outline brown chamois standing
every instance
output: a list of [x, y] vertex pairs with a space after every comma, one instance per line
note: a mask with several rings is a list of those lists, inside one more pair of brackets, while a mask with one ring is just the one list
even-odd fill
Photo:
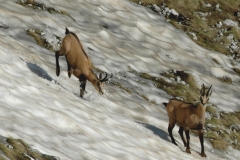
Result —
[[91, 62], [89, 58], [85, 52], [83, 47], [81, 43], [76, 34], [71, 32], [66, 28], [66, 33], [65, 31], [66, 36], [63, 38], [60, 50], [55, 52], [56, 64], [56, 75], [59, 76], [60, 72], [59, 60], [59, 56], [61, 56], [65, 55], [66, 61], [67, 61], [68, 71], [68, 75], [70, 79], [72, 72], [74, 76], [75, 76], [79, 79], [80, 83], [80, 97], [83, 97], [87, 80], [90, 81], [97, 91], [101, 94], [103, 94], [103, 92], [104, 82], [109, 81], [107, 80], [113, 76], [111, 75], [108, 79], [107, 76], [108, 76], [106, 72], [106, 77], [102, 78], [102, 73], [100, 73], [99, 78], [96, 76], [91, 68]]
[[[200, 140], [201, 146], [201, 155], [202, 157], [206, 157], [204, 150], [203, 128], [205, 124], [205, 118], [206, 104], [208, 101], [212, 93], [211, 87], [206, 91], [204, 84], [203, 84], [201, 89], [200, 92], [200, 101], [198, 105], [195, 105], [191, 103], [186, 103], [182, 101], [175, 99], [170, 99], [168, 103], [163, 103], [166, 107], [167, 113], [169, 118], [169, 122], [168, 131], [173, 144], [177, 145], [174, 138], [172, 134], [172, 131], [176, 123], [180, 126], [179, 129], [178, 133], [179, 133], [183, 142], [186, 147], [186, 152], [190, 154], [191, 153], [189, 144], [190, 142], [190, 138], [189, 131], [190, 129], [197, 130], [198, 130], [198, 135]], [[185, 133], [187, 139], [187, 143], [183, 135], [183, 129]]]

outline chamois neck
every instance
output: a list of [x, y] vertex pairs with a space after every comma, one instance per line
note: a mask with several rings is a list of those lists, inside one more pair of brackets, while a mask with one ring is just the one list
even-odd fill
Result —
[[199, 102], [196, 109], [199, 113], [202, 112], [200, 113], [205, 113], [206, 109], [206, 105], [204, 105], [200, 102]]
[[95, 84], [97, 81], [98, 80], [97, 77], [92, 70], [91, 70], [88, 76], [87, 77], [89, 81], [93, 84]]

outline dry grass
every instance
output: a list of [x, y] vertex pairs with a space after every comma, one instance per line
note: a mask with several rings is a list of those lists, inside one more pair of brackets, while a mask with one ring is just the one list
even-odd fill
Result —
[[[229, 144], [225, 141], [221, 139], [215, 140], [217, 139], [211, 139], [210, 142], [214, 148], [215, 148], [222, 151], [226, 150], [228, 148]], [[219, 135], [214, 135], [217, 136]]]
[[28, 34], [33, 37], [36, 41], [38, 45], [42, 46], [46, 46], [47, 44], [47, 43], [41, 36], [42, 31], [41, 30], [37, 30], [29, 29], [28, 31], [27, 29], [27, 34]]
[[119, 88], [123, 90], [129, 94], [131, 94], [131, 90], [127, 88], [122, 86], [120, 83], [111, 81], [110, 84]]
[[239, 124], [240, 124], [240, 112], [225, 113], [223, 112], [218, 113], [219, 115], [219, 117], [216, 116], [217, 111], [213, 108], [209, 109], [207, 109], [208, 112], [212, 112], [212, 118], [206, 120], [206, 128], [207, 132], [205, 136], [210, 139], [210, 141], [214, 148], [216, 148], [220, 150], [224, 150], [231, 146], [236, 149], [239, 150], [240, 150], [240, 143], [239, 145], [240, 139], [240, 133], [239, 135], [240, 130], [235, 130], [233, 126]]
[[142, 94], [138, 94], [138, 95], [150, 103], [155, 105], [158, 104], [154, 101], [152, 101], [144, 95]]
[[[167, 81], [163, 78], [157, 78], [150, 75], [146, 73], [140, 73], [140, 77], [144, 78], [145, 79], [152, 80], [156, 87], [161, 89], [163, 90], [174, 97], [181, 97], [185, 102], [196, 103], [199, 99], [199, 90], [192, 75], [182, 71], [176, 71], [176, 73], [174, 72], [168, 72], [160, 74], [168, 78], [175, 79], [175, 81], [173, 82], [169, 82]], [[184, 84], [177, 82], [177, 77], [180, 77], [182, 81], [183, 81], [187, 84]]]
[[30, 148], [26, 143], [19, 139], [7, 138], [6, 143], [7, 141], [8, 145], [2, 144], [0, 142], [0, 149], [9, 159], [14, 160], [26, 160], [31, 159], [28, 156], [32, 157], [33, 159], [44, 160], [58, 160], [55, 157], [42, 154]]
[[234, 72], [235, 71], [240, 77], [240, 69], [238, 68], [232, 68]]
[[206, 108], [206, 112], [210, 113], [211, 116], [217, 117], [218, 113], [217, 109], [215, 108], [217, 107], [211, 106], [207, 106]]
[[232, 84], [232, 79], [228, 77], [224, 77], [226, 76], [222, 77], [219, 77], [218, 79], [225, 83], [230, 84]]
[[16, 3], [21, 5], [27, 7], [31, 8], [35, 10], [40, 10], [45, 11], [45, 10], [49, 12], [51, 14], [55, 13], [58, 14], [66, 15], [70, 17], [74, 22], [76, 20], [67, 12], [62, 10], [56, 9], [52, 7], [47, 7], [44, 3], [38, 2], [34, 0], [28, 0], [24, 1], [18, 0]]
[[145, 6], [151, 4], [155, 4], [160, 5], [164, 2], [161, 0], [130, 0], [133, 2], [137, 3], [141, 2], [141, 4]]
[[0, 22], [0, 28], [7, 29], [10, 27], [8, 26], [7, 25]]
[[[43, 32], [42, 30], [36, 29], [29, 29], [25, 32], [27, 32], [27, 34], [33, 37], [38, 45], [46, 48], [51, 51], [55, 51], [55, 49], [52, 45], [48, 43], [46, 39], [45, 39], [41, 36]], [[59, 40], [59, 44], [60, 46], [61, 38], [55, 35], [55, 37]]]

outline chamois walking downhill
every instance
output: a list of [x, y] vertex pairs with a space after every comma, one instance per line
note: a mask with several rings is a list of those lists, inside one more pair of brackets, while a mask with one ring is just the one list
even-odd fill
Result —
[[56, 75], [59, 76], [60, 72], [59, 60], [59, 56], [61, 56], [65, 55], [66, 61], [67, 61], [68, 71], [68, 75], [70, 79], [72, 73], [74, 74], [73, 75], [79, 79], [80, 83], [80, 97], [83, 97], [87, 80], [90, 81], [95, 88], [99, 93], [99, 94], [103, 94], [103, 92], [104, 82], [108, 81], [108, 79], [112, 77], [112, 74], [109, 78], [107, 73], [105, 71], [105, 75], [106, 74], [104, 78], [102, 78], [102, 73], [99, 74], [99, 77], [96, 76], [91, 68], [91, 62], [84, 49], [81, 43], [76, 34], [71, 32], [66, 28], [66, 33], [65, 31], [66, 36], [63, 38], [60, 50], [55, 52], [56, 64]]

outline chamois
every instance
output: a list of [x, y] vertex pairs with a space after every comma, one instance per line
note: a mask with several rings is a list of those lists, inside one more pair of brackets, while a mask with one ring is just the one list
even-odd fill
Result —
[[[191, 103], [186, 103], [182, 101], [175, 99], [170, 99], [168, 103], [163, 103], [166, 107], [167, 113], [169, 118], [169, 122], [168, 131], [173, 144], [177, 145], [174, 138], [172, 134], [172, 131], [176, 123], [180, 126], [178, 132], [180, 135], [185, 147], [186, 147], [186, 152], [190, 154], [191, 154], [189, 143], [190, 143], [190, 138], [189, 131], [190, 129], [197, 130], [198, 130], [198, 135], [200, 140], [201, 146], [201, 155], [202, 157], [206, 157], [204, 150], [203, 128], [205, 124], [205, 118], [206, 104], [208, 101], [212, 93], [211, 89], [212, 85], [210, 87], [207, 91], [206, 93], [204, 83], [200, 91], [200, 101], [198, 105], [195, 105]], [[183, 135], [183, 129], [185, 133], [187, 139], [187, 143]]]
[[108, 78], [107, 79], [108, 74], [105, 72], [106, 76], [102, 79], [102, 73], [100, 73], [99, 78], [96, 76], [91, 68], [91, 62], [89, 58], [84, 50], [82, 45], [76, 34], [71, 32], [66, 28], [66, 33], [65, 31], [66, 36], [63, 38], [60, 50], [55, 52], [56, 64], [56, 75], [59, 76], [60, 72], [59, 60], [59, 56], [61, 56], [65, 55], [66, 61], [67, 61], [68, 73], [69, 78], [70, 78], [72, 73], [73, 73], [73, 75], [79, 79], [80, 83], [80, 97], [83, 97], [87, 80], [90, 81], [97, 91], [101, 94], [103, 94], [103, 92], [104, 82], [108, 81], [108, 79], [112, 77], [112, 75]]

